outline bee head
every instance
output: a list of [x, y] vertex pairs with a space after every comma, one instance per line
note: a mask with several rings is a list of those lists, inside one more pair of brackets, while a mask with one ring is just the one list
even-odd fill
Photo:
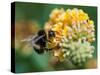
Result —
[[55, 32], [51, 30], [49, 30], [48, 33], [48, 37], [55, 37]]

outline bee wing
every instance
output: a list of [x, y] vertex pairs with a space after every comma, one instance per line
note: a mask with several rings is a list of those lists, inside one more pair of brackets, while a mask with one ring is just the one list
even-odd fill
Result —
[[30, 35], [30, 36], [26, 38], [21, 40], [21, 42], [29, 42], [36, 38], [38, 36], [36, 35], [32, 36], [34, 35]]
[[29, 37], [22, 40], [20, 41], [23, 42], [27, 42], [31, 44], [33, 46], [38, 49], [40, 49], [40, 47], [39, 46], [35, 44], [38, 40], [44, 37], [46, 35], [42, 35], [37, 38], [36, 39], [37, 35], [33, 36], [29, 36]]
[[43, 35], [39, 36], [39, 37], [35, 39], [36, 38], [32, 39], [32, 44], [34, 44], [40, 39], [44, 37], [46, 35]]

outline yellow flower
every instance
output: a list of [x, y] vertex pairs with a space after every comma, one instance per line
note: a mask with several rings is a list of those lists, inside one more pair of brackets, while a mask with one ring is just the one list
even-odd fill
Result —
[[[84, 11], [80, 9], [75, 8], [73, 9], [67, 9], [65, 12], [64, 9], [54, 9], [51, 14], [50, 17], [51, 27], [48, 28], [50, 28], [54, 31], [55, 31], [57, 37], [55, 38], [59, 39], [58, 38], [60, 39], [64, 36], [70, 40], [71, 39], [75, 40], [75, 39], [79, 40], [77, 39], [82, 39], [82, 41], [84, 36], [88, 41], [90, 40], [92, 41], [90, 42], [94, 41], [90, 39], [95, 39], [94, 38], [94, 33], [90, 33], [94, 31], [94, 23], [91, 19], [90, 21], [88, 14], [84, 12]], [[90, 35], [89, 37], [87, 36]]]
[[71, 27], [68, 26], [64, 26], [62, 34], [63, 36], [67, 36], [69, 32], [70, 33], [72, 31]]
[[58, 10], [57, 8], [53, 10], [50, 15], [50, 20], [54, 22], [55, 23], [60, 21], [62, 19], [60, 18], [61, 14], [65, 11], [64, 10], [63, 8], [59, 10], [59, 8]]
[[[67, 42], [66, 44], [72, 44], [69, 42], [77, 42], [79, 41], [91, 43], [91, 42], [95, 41], [95, 34], [94, 30], [95, 32], [94, 23], [91, 19], [90, 21], [90, 19], [87, 13], [86, 13], [81, 9], [73, 8], [75, 9], [67, 9], [66, 12], [63, 8], [59, 9], [58, 10], [57, 8], [53, 10], [50, 15], [49, 21], [47, 23], [47, 28], [48, 28], [54, 31], [55, 33], [55, 37], [52, 41], [51, 39], [52, 43], [52, 44], [49, 44], [50, 48], [52, 45], [54, 46], [56, 41], [57, 43], [58, 44], [63, 43], [62, 40], [64, 38], [65, 38]], [[55, 52], [53, 52], [55, 57], [56, 57], [60, 60], [62, 61], [65, 57], [64, 53], [61, 48], [63, 47], [59, 48], [61, 49], [53, 50]], [[84, 46], [83, 44], [82, 42], [82, 46]], [[67, 56], [69, 53], [68, 51]], [[81, 46], [79, 45], [78, 45], [79, 47]], [[81, 50], [80, 47], [79, 49]], [[86, 47], [87, 49], [87, 46]], [[77, 57], [77, 54], [76, 55]]]
[[94, 25], [94, 22], [91, 20], [89, 20], [88, 23], [90, 25]]
[[58, 23], [53, 26], [52, 25], [52, 30], [57, 31], [62, 30], [63, 24], [64, 23], [59, 22]]
[[58, 58], [60, 60], [58, 61], [63, 61], [65, 57], [64, 56], [64, 52], [63, 51], [59, 49], [60, 50], [54, 50], [54, 56]]

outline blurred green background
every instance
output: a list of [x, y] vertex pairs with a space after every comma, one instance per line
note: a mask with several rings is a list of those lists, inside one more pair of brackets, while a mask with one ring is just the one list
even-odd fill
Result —
[[[27, 44], [24, 45], [17, 40], [20, 40], [24, 38], [22, 37], [27, 37], [29, 35], [33, 33], [36, 33], [39, 29], [43, 28], [44, 24], [48, 21], [49, 17], [49, 15], [54, 8], [64, 8], [65, 10], [70, 8], [70, 9], [74, 8], [78, 8], [83, 10], [84, 12], [88, 13], [89, 17], [94, 21], [95, 26], [96, 42], [93, 43], [93, 46], [94, 44], [96, 51], [95, 49], [94, 58], [91, 60], [94, 62], [96, 62], [97, 58], [97, 7], [83, 6], [77, 5], [79, 6], [73, 5], [65, 5], [53, 4], [49, 4], [33, 3], [17, 2], [15, 4], [15, 16], [16, 34], [17, 32], [16, 37], [17, 41], [15, 42], [16, 46], [15, 51], [16, 49], [16, 56], [15, 61], [16, 59], [15, 67], [16, 65], [16, 71], [17, 73], [26, 72], [33, 72], [48, 71], [65, 70], [70, 69], [74, 69], [73, 66], [74, 65], [70, 65], [67, 63], [68, 64], [64, 63], [60, 63], [56, 65], [58, 66], [55, 66], [51, 64], [50, 65], [50, 60], [52, 57], [52, 55], [48, 52], [49, 53], [45, 53], [41, 55], [37, 54], [33, 49], [33, 48], [27, 46]], [[26, 28], [25, 29], [25, 25], [27, 25]], [[27, 26], [28, 26], [29, 29], [27, 29]]]

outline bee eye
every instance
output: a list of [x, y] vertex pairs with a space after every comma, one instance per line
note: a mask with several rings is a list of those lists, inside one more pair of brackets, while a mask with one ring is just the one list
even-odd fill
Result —
[[48, 36], [51, 37], [55, 37], [55, 32], [51, 30], [48, 32]]

